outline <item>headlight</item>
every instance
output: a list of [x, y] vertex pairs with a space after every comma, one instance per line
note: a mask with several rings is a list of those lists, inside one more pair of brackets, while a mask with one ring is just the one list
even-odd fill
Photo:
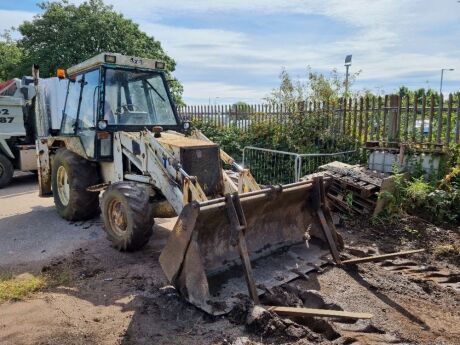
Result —
[[187, 122], [183, 122], [183, 129], [185, 130], [189, 130], [190, 128], [190, 122], [186, 121]]
[[107, 121], [103, 120], [99, 120], [101, 121], [98, 121], [97, 126], [99, 130], [105, 130], [107, 127]]

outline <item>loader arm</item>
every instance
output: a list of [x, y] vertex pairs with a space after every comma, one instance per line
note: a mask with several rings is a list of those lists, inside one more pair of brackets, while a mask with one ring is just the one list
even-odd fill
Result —
[[[171, 205], [177, 214], [181, 213], [184, 206], [189, 203], [195, 200], [200, 202], [208, 200], [196, 176], [191, 176], [183, 169], [179, 159], [170, 151], [159, 142], [150, 131], [146, 130], [138, 133], [124, 132], [118, 132], [120, 140], [123, 154], [128, 158], [130, 162], [138, 168], [142, 173], [143, 180], [160, 190]], [[125, 179], [135, 179], [129, 174], [125, 174]], [[135, 178], [139, 181], [139, 176]]]

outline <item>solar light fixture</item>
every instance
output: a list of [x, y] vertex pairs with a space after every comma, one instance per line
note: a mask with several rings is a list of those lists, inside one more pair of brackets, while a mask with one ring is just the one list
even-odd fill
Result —
[[345, 60], [346, 73], [345, 80], [345, 97], [349, 96], [348, 95], [349, 79], [349, 67], [351, 66], [352, 62], [352, 55], [350, 54], [351, 55], [346, 55]]
[[352, 62], [352, 55], [350, 54], [351, 55], [347, 55], [345, 58], [345, 66], [350, 66]]

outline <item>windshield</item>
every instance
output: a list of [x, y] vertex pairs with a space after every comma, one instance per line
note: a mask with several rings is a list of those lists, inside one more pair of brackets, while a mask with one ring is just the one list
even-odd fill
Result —
[[106, 69], [105, 86], [104, 119], [107, 120], [109, 125], [177, 125], [177, 123], [165, 86], [162, 76], [158, 72], [148, 71], [132, 71], [117, 69]]

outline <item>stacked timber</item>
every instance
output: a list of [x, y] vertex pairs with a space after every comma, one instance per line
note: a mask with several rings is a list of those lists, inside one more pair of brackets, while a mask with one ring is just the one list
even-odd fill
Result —
[[336, 161], [319, 167], [325, 175], [330, 177], [332, 180], [327, 191], [327, 197], [330, 204], [339, 211], [364, 215], [374, 215], [380, 213], [385, 206], [385, 202], [384, 198], [379, 198], [379, 194], [383, 191], [391, 192], [394, 185], [393, 181], [393, 177], [388, 174], [376, 172], [359, 165], [351, 165]]

